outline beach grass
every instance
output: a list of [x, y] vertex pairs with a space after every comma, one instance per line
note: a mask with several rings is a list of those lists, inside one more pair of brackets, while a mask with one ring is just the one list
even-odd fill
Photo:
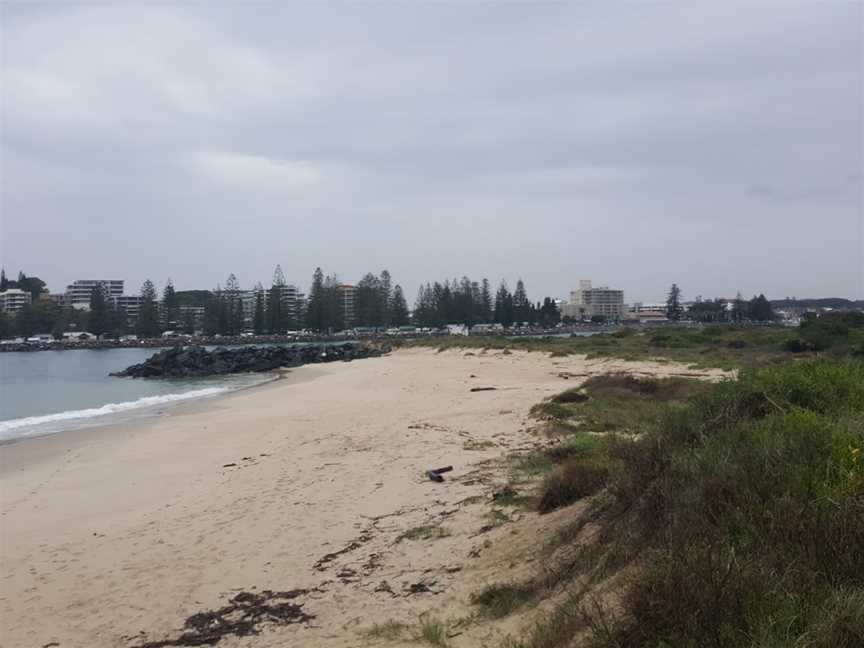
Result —
[[[647, 418], [636, 429], [616, 430], [595, 443], [579, 440], [579, 451], [560, 462], [543, 480], [539, 509], [550, 510], [591, 495], [591, 506], [546, 541], [546, 553], [565, 552], [566, 567], [546, 569], [551, 584], [563, 585], [572, 593], [511, 645], [526, 648], [552, 648], [569, 645], [577, 635], [589, 648], [684, 646], [751, 648], [758, 646], [850, 647], [864, 645], [864, 422], [864, 363], [859, 360], [810, 359], [742, 371], [738, 380], [675, 391], [659, 410], [640, 413]], [[614, 597], [593, 594], [602, 583], [617, 578]], [[591, 524], [590, 542], [581, 534]]]
[[437, 619], [427, 618], [421, 619], [418, 639], [430, 645], [442, 648], [447, 647], [447, 626]]
[[634, 361], [659, 359], [679, 362], [698, 368], [719, 368], [727, 370], [768, 365], [793, 357], [814, 357], [818, 355], [843, 356], [853, 352], [864, 353], [864, 328], [858, 328], [856, 322], [831, 322], [823, 318], [798, 329], [778, 326], [707, 325], [703, 327], [670, 326], [646, 330], [624, 329], [611, 333], [601, 333], [589, 336], [563, 337], [451, 336], [419, 339], [403, 343], [407, 346], [427, 346], [440, 351], [478, 349], [509, 354], [516, 350], [547, 353], [556, 358], [578, 355], [594, 358], [617, 358]]
[[382, 623], [376, 623], [370, 628], [366, 630], [362, 633], [366, 638], [375, 640], [380, 639], [391, 641], [401, 638], [410, 627], [408, 624], [393, 620], [390, 620]]
[[537, 592], [536, 584], [529, 582], [508, 581], [508, 582], [488, 585], [470, 597], [471, 603], [480, 607], [485, 615], [492, 618], [500, 618], [511, 614], [533, 598]]

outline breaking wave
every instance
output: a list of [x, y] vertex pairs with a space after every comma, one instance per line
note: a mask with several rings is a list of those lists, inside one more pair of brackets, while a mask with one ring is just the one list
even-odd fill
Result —
[[186, 392], [145, 397], [132, 401], [106, 404], [97, 408], [66, 411], [57, 413], [0, 421], [0, 442], [44, 434], [74, 427], [74, 423], [85, 423], [92, 419], [109, 415], [130, 412], [170, 403], [218, 395], [233, 390], [229, 387], [210, 387]]

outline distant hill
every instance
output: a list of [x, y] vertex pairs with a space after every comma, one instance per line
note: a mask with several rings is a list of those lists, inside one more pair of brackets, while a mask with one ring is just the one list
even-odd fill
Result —
[[179, 306], [204, 306], [207, 300], [212, 294], [210, 290], [187, 290], [183, 291], [176, 291], [177, 302]]
[[771, 300], [771, 306], [776, 309], [780, 309], [793, 307], [804, 308], [821, 308], [844, 309], [864, 309], [864, 300], [851, 300], [843, 298], [812, 298], [808, 299], [793, 299]]

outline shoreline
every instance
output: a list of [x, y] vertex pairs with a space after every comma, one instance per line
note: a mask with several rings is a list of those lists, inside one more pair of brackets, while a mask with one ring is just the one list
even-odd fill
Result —
[[[50, 429], [8, 439], [0, 439], [0, 447], [33, 439], [110, 426], [114, 426], [153, 418], [178, 408], [198, 402], [207, 401], [227, 397], [235, 393], [264, 386], [283, 379], [282, 372], [287, 370], [262, 373], [262, 381], [249, 384], [227, 388], [223, 391], [207, 394], [199, 394], [203, 389], [222, 389], [214, 386], [179, 392], [172, 392], [158, 396], [144, 397], [140, 399], [115, 403], [107, 403], [102, 406], [77, 410], [67, 410], [0, 421], [0, 425], [33, 419], [48, 418], [40, 427], [46, 427], [56, 420], [60, 424], [59, 429]], [[96, 411], [105, 407], [132, 405], [147, 397], [156, 399], [175, 397], [175, 398], [156, 403], [143, 404], [139, 406], [93, 415], [55, 419], [50, 418], [81, 412]], [[12, 429], [26, 429], [41, 424], [33, 423]], [[69, 426], [64, 428], [61, 421], [67, 421]], [[184, 397], [191, 394], [195, 396]], [[257, 374], [246, 374], [252, 376]]]
[[[299, 367], [287, 378], [217, 399], [181, 404], [164, 417], [49, 436], [0, 447], [2, 508], [0, 623], [9, 645], [109, 648], [141, 646], [178, 637], [188, 616], [222, 608], [237, 592], [301, 592], [294, 601], [315, 621], [261, 626], [259, 634], [229, 639], [225, 645], [258, 648], [290, 646], [356, 647], [374, 624], [417, 623], [418, 617], [452, 619], [471, 615], [470, 596], [486, 583], [515, 575], [536, 561], [536, 529], [555, 524], [558, 517], [514, 510], [493, 515], [493, 494], [509, 483], [509, 456], [550, 443], [531, 432], [530, 406], [576, 384], [570, 377], [626, 369], [668, 375], [681, 368], [676, 364], [550, 357], [539, 353], [462, 352], [404, 349], [379, 359]], [[454, 648], [500, 644], [509, 631], [508, 622], [470, 625], [451, 641]], [[445, 464], [455, 466], [441, 484], [430, 481], [424, 471]]]
[[[9, 439], [0, 440], [0, 451], [9, 447], [61, 436], [70, 438], [75, 435], [86, 436], [97, 436], [103, 434], [110, 434], [118, 429], [137, 426], [145, 426], [166, 417], [187, 415], [207, 411], [213, 406], [218, 406], [219, 402], [250, 391], [262, 390], [280, 383], [285, 384], [313, 380], [314, 376], [297, 376], [295, 380], [290, 376], [303, 369], [313, 369], [315, 365], [302, 365], [304, 366], [265, 372], [270, 377], [257, 383], [236, 387], [223, 392], [152, 405], [147, 405], [140, 408], [83, 419], [85, 423], [78, 427], [50, 431]], [[0, 461], [0, 476], [4, 467]]]

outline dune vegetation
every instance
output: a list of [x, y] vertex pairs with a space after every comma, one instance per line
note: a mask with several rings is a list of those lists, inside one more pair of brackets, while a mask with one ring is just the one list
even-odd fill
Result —
[[512, 648], [550, 648], [562, 646], [673, 648], [864, 647], [864, 362], [860, 359], [861, 321], [852, 324], [832, 322], [790, 331], [669, 332], [672, 339], [722, 339], [738, 336], [750, 345], [755, 338], [772, 341], [760, 364], [742, 363], [737, 379], [713, 384], [687, 379], [642, 379], [620, 374], [599, 376], [537, 405], [531, 412], [560, 443], [520, 462], [539, 467], [539, 491], [530, 504], [543, 513], [582, 503], [553, 537], [537, 539], [545, 557], [542, 569], [525, 581], [492, 583], [472, 600], [490, 615], [498, 618], [545, 600], [555, 604], [512, 642]]
[[800, 327], [712, 325], [697, 328], [674, 326], [644, 330], [625, 328], [610, 333], [571, 337], [450, 336], [417, 339], [406, 344], [417, 346], [431, 346], [440, 350], [457, 349], [474, 350], [479, 349], [512, 351], [517, 350], [547, 352], [554, 356], [585, 355], [591, 358], [613, 357], [628, 360], [643, 360], [659, 358], [686, 363], [698, 367], [716, 367], [727, 369], [762, 366], [798, 357], [864, 357], [864, 314], [852, 312], [825, 316], [803, 322]]

